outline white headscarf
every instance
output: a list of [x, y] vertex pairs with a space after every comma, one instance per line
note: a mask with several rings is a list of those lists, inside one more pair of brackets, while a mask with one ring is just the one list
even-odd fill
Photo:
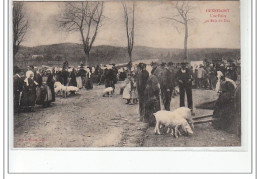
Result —
[[30, 78], [31, 74], [35, 75], [34, 74], [32, 71], [27, 71], [26, 74], [26, 78]]
[[[26, 77], [24, 81], [25, 82], [28, 87], [29, 85], [28, 80], [29, 78], [33, 79], [34, 75], [34, 73], [33, 72], [29, 70], [29, 71], [26, 72]], [[38, 83], [34, 81], [35, 84], [38, 85]], [[31, 78], [31, 73], [33, 75]]]
[[[217, 71], [217, 76], [218, 80], [216, 86], [216, 91], [219, 92], [220, 86], [220, 82], [221, 84], [220, 80], [223, 75], [224, 74], [220, 71]], [[231, 82], [234, 86], [235, 89], [237, 86], [236, 84], [232, 79], [225, 77], [225, 80]]]
[[29, 86], [28, 79], [31, 78], [31, 74], [35, 75], [34, 74], [33, 72], [29, 70], [29, 71], [26, 72], [26, 77], [24, 81], [28, 87], [28, 84]]

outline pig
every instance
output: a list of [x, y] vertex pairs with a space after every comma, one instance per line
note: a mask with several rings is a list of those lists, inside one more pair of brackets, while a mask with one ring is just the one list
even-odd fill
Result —
[[179, 114], [177, 115], [179, 115], [186, 119], [187, 121], [190, 125], [193, 130], [194, 128], [194, 121], [192, 120], [191, 109], [190, 109], [186, 107], [181, 107], [176, 109], [173, 111]]
[[105, 89], [104, 89], [103, 93], [103, 97], [107, 96], [105, 95], [110, 95], [114, 94], [114, 88], [110, 87], [109, 87]]
[[[161, 134], [159, 128], [161, 124], [165, 126], [170, 128], [174, 128], [175, 129], [175, 133], [174, 134], [177, 139], [179, 134], [180, 135], [181, 135], [179, 130], [177, 129], [180, 127], [181, 127], [183, 131], [189, 135], [192, 135], [193, 133], [193, 132], [189, 124], [185, 118], [177, 113], [178, 112], [172, 111], [166, 111], [162, 110], [153, 114], [155, 117], [156, 121], [156, 125], [154, 130], [155, 134]], [[172, 136], [173, 134], [173, 129], [172, 131]]]

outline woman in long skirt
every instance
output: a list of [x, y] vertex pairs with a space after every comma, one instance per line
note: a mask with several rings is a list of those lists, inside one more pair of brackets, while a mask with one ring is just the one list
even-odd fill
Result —
[[130, 75], [131, 74], [129, 74], [127, 79], [126, 79], [124, 83], [125, 83], [125, 87], [123, 91], [123, 99], [126, 99], [127, 101], [126, 105], [127, 104], [129, 104], [131, 99], [131, 86], [130, 77], [131, 79]]
[[136, 104], [138, 100], [136, 99], [138, 99], [137, 86], [136, 82], [133, 76], [131, 79], [131, 90], [130, 95], [131, 93], [131, 99], [133, 104]]
[[75, 70], [74, 67], [70, 75], [71, 81], [70, 79], [70, 84], [68, 85], [73, 86], [77, 87], [77, 83]]
[[36, 87], [38, 84], [37, 82], [33, 80], [34, 74], [32, 71], [27, 71], [26, 73], [26, 77], [24, 81], [22, 94], [21, 99], [20, 105], [22, 110], [27, 111], [34, 111], [35, 104], [36, 98]]
[[84, 69], [83, 65], [81, 65], [80, 69], [77, 74], [76, 76], [77, 84], [79, 89], [83, 88], [84, 84], [85, 84], [86, 72]]
[[221, 77], [219, 92], [220, 93], [216, 103], [215, 108], [213, 114], [213, 118], [216, 120], [212, 122], [213, 127], [217, 129], [220, 129], [228, 131], [231, 126], [232, 126], [234, 119], [234, 106], [233, 101], [234, 101], [233, 97], [235, 92], [235, 86], [230, 81], [226, 81], [224, 77]]
[[46, 107], [51, 105], [49, 104], [53, 101], [53, 97], [51, 89], [49, 85], [48, 86], [48, 82], [50, 85], [50, 79], [46, 72], [45, 71], [42, 77], [42, 84], [40, 88], [36, 103], [39, 105], [43, 105], [43, 107]]

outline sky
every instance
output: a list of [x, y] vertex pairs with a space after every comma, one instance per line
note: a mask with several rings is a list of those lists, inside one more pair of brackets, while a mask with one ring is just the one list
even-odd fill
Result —
[[[194, 1], [190, 4], [194, 8], [191, 16], [195, 19], [188, 25], [189, 29], [188, 48], [240, 48], [240, 6], [239, 1]], [[172, 1], [138, 1], [134, 3], [136, 7], [135, 14], [135, 46], [146, 46], [160, 48], [183, 48], [184, 44], [184, 30], [182, 24], [177, 24], [164, 18], [171, 17], [176, 14]], [[64, 2], [25, 2], [24, 5], [25, 12], [30, 22], [30, 30], [26, 33], [26, 38], [22, 45], [31, 47], [41, 45], [45, 45], [63, 43], [81, 43], [80, 32], [75, 32], [69, 33], [58, 28], [56, 19], [64, 8]], [[94, 46], [102, 45], [127, 46], [127, 41], [123, 16], [123, 11], [121, 2], [112, 2], [106, 1], [104, 7], [104, 16], [106, 17], [95, 41]], [[229, 9], [229, 12], [209, 13], [205, 9]], [[223, 20], [226, 19], [230, 22], [204, 22], [211, 19]], [[219, 17], [211, 18], [210, 15], [223, 15], [227, 17]]]

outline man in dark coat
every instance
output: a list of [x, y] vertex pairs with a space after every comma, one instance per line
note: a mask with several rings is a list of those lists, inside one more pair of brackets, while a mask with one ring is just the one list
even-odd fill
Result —
[[19, 110], [20, 94], [22, 92], [23, 86], [23, 81], [21, 77], [20, 76], [21, 70], [16, 65], [14, 68], [13, 86], [13, 93], [14, 97], [13, 95], [14, 103], [13, 102], [14, 106], [14, 113], [18, 112]]
[[115, 74], [114, 76], [114, 70], [112, 69], [106, 69], [105, 72], [105, 76], [104, 74], [105, 80], [105, 88], [106, 88], [110, 87], [115, 88], [114, 78]]
[[[168, 69], [170, 73], [170, 75], [173, 91], [172, 89], [172, 93], [175, 93], [175, 88], [176, 78], [175, 80], [176, 76], [176, 71], [175, 67], [174, 67], [172, 62], [169, 62], [168, 65]], [[171, 95], [174, 96], [174, 94]]]
[[144, 93], [144, 122], [149, 123], [150, 126], [155, 126], [156, 121], [154, 116], [153, 113], [157, 113], [156, 112], [161, 110], [160, 99], [160, 89], [158, 79], [155, 75], [151, 74], [148, 79], [146, 85]]
[[153, 74], [157, 77], [160, 84], [160, 85], [161, 92], [162, 102], [164, 105], [165, 110], [171, 111], [170, 110], [170, 105], [172, 96], [173, 86], [171, 75], [170, 71], [165, 67], [165, 63], [162, 63], [162, 65], [155, 68], [157, 69], [153, 70]]
[[[192, 79], [193, 81], [192, 73], [189, 68], [186, 67], [187, 63], [183, 62], [182, 64], [181, 62], [181, 68], [179, 70], [176, 75], [176, 78], [179, 84], [180, 96], [180, 107], [186, 106], [185, 105], [185, 92], [186, 92], [188, 104], [188, 109], [189, 107], [192, 111], [193, 109], [192, 91]], [[194, 115], [193, 111], [192, 112]]]
[[146, 71], [146, 67], [145, 64], [141, 63], [139, 65], [139, 70], [140, 70], [138, 74], [137, 75], [137, 88], [139, 100], [139, 109], [140, 117], [140, 121], [143, 121], [144, 119], [144, 93], [146, 86], [147, 81], [149, 77], [149, 74], [147, 70]]

